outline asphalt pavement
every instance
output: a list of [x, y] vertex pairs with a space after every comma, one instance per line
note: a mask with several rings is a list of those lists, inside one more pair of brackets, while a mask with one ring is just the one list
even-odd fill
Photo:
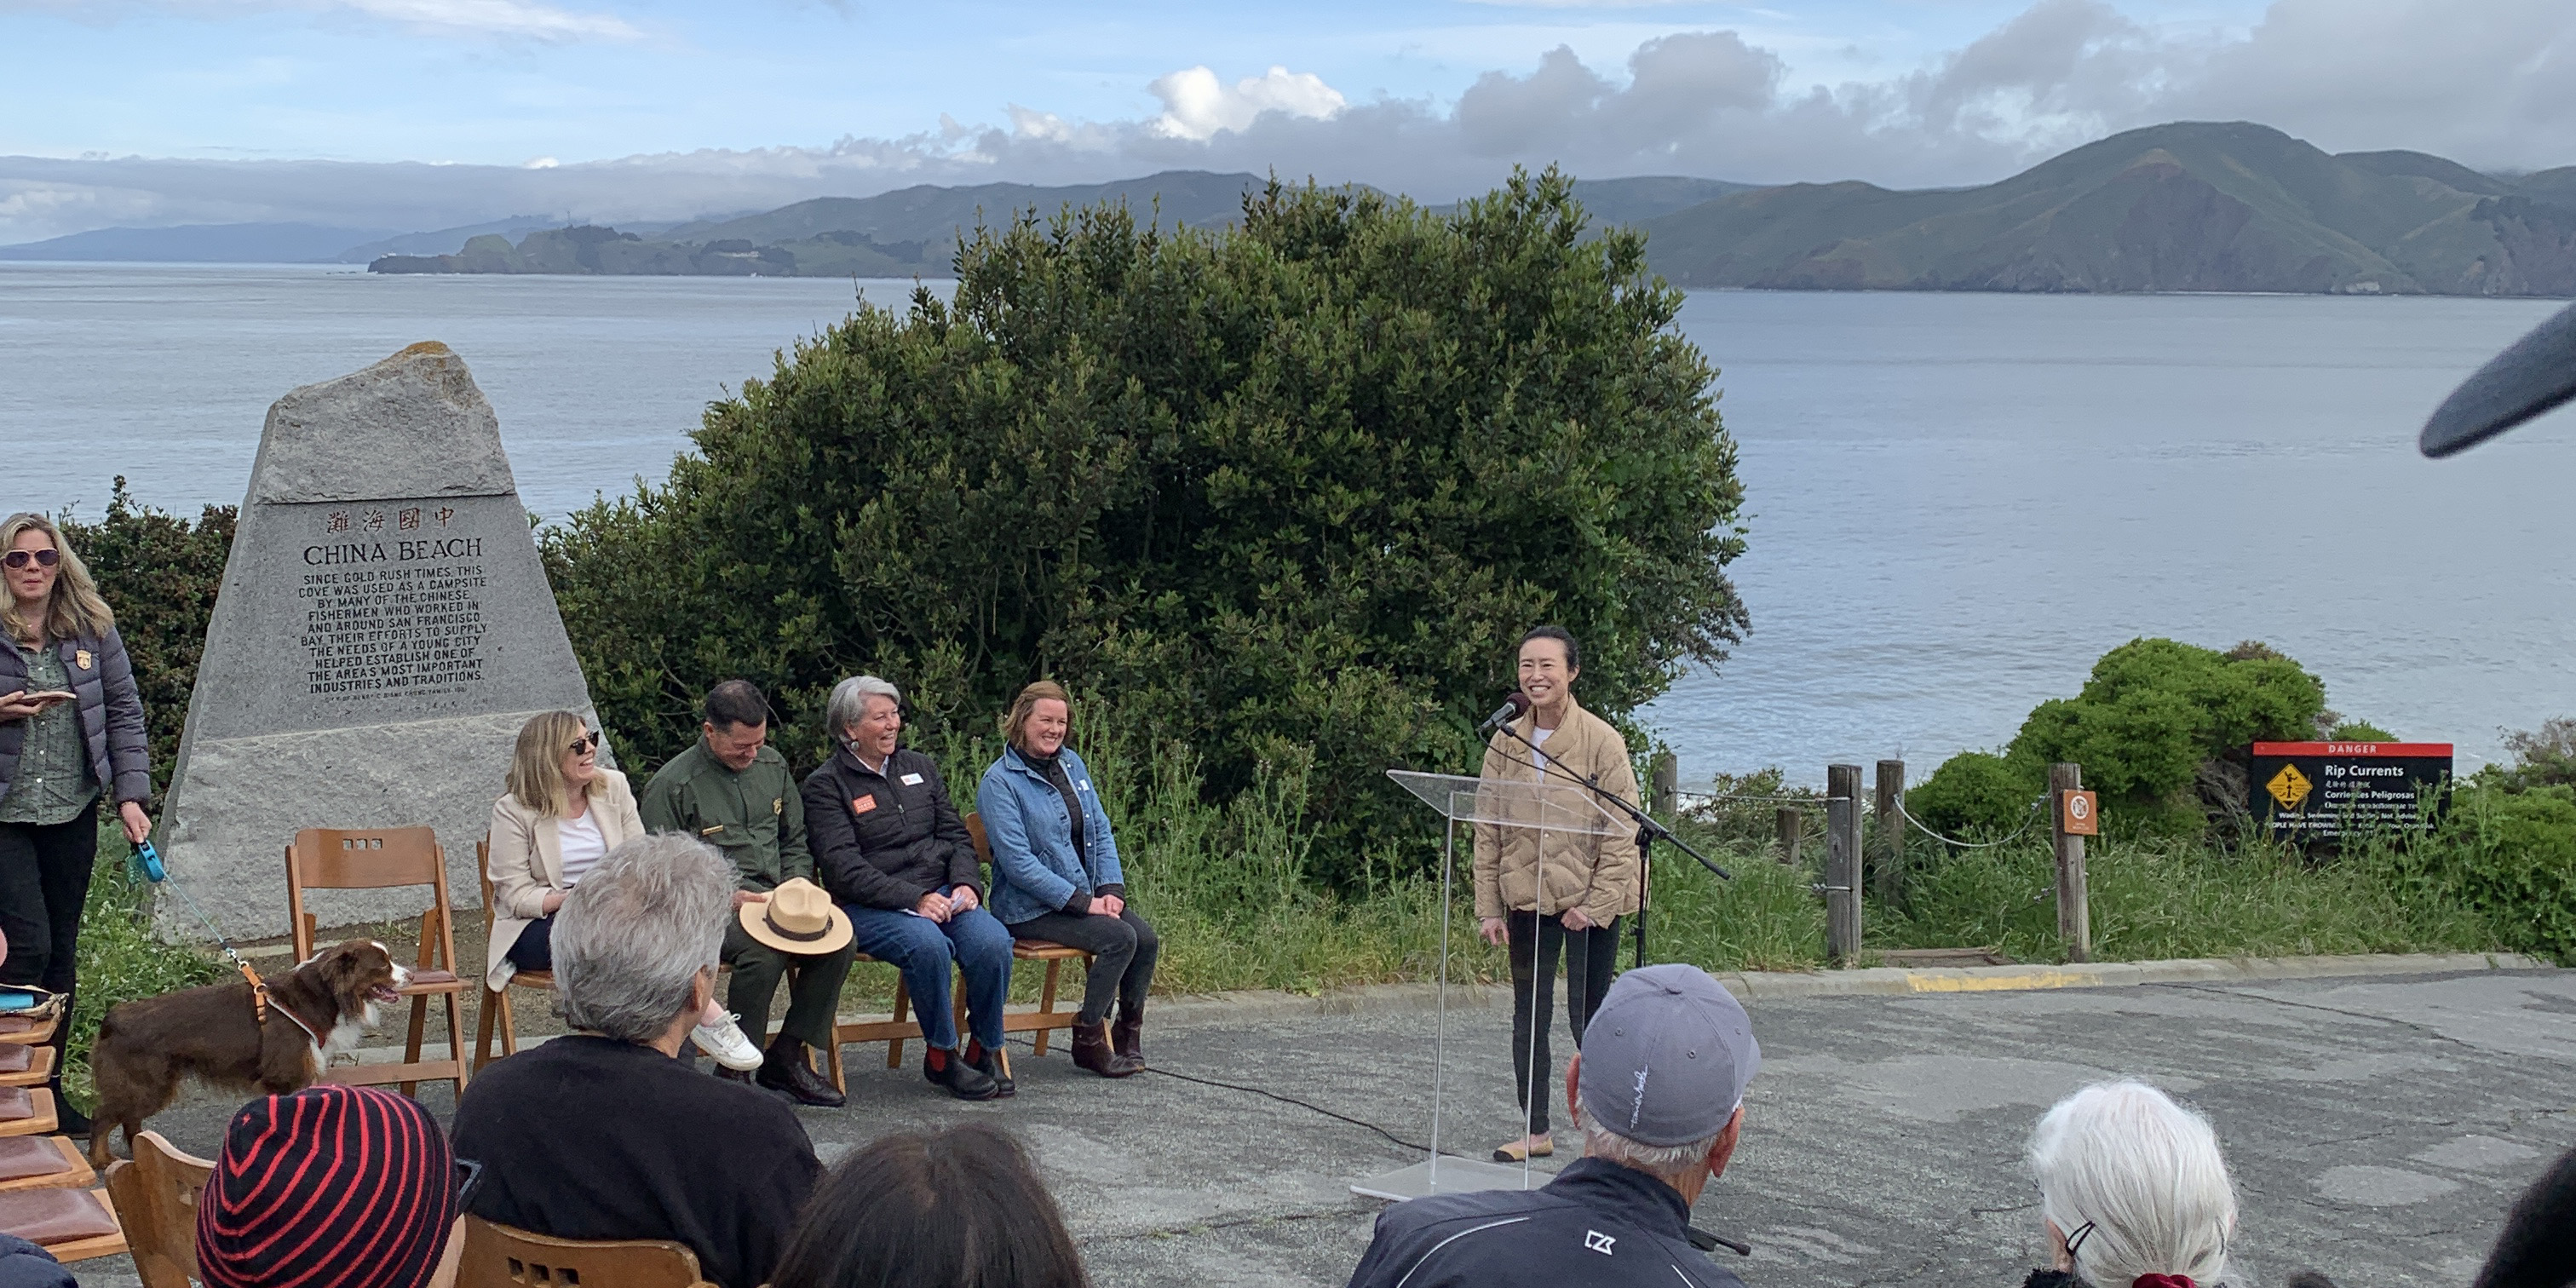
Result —
[[[2346, 1288], [2466, 1286], [2513, 1196], [2576, 1137], [2576, 972], [2507, 970], [2452, 974], [1765, 999], [1749, 1004], [1765, 1057], [1734, 1166], [1699, 1200], [1694, 1223], [1754, 1245], [1750, 1258], [1718, 1252], [1753, 1288], [2014, 1287], [2039, 1256], [2039, 1215], [2020, 1152], [2039, 1113], [2068, 1090], [2110, 1076], [2144, 1076], [2202, 1110], [2215, 1122], [2244, 1199], [2232, 1285], [2267, 1288], [2301, 1267], [2322, 1270]], [[1419, 1160], [1431, 1126], [1434, 1014], [1419, 987], [1253, 1006], [1185, 1002], [1148, 1015], [1149, 1074], [1111, 1083], [1019, 1048], [1020, 1093], [1013, 1101], [961, 1106], [920, 1079], [917, 1044], [902, 1071], [884, 1067], [882, 1046], [850, 1049], [851, 1108], [800, 1112], [826, 1160], [879, 1134], [978, 1118], [1007, 1124], [1030, 1141], [1103, 1288], [1342, 1285], [1363, 1250], [1380, 1203], [1351, 1194], [1351, 1181]], [[1505, 1000], [1498, 990], [1452, 990], [1442, 1144], [1472, 1158], [1513, 1133]], [[181, 1147], [212, 1153], [229, 1105], [204, 1097], [155, 1120]], [[134, 1283], [122, 1257], [81, 1267], [87, 1284]], [[1559, 1122], [1560, 1164], [1580, 1142]]]

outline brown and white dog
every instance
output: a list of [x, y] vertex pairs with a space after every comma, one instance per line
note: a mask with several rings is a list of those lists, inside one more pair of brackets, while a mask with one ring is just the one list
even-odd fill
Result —
[[252, 986], [243, 979], [122, 1003], [107, 1012], [90, 1058], [99, 1098], [89, 1150], [94, 1164], [103, 1168], [111, 1159], [110, 1129], [122, 1127], [129, 1151], [145, 1120], [171, 1104], [183, 1075], [227, 1088], [286, 1095], [314, 1083], [333, 1056], [354, 1048], [362, 1031], [378, 1024], [381, 1008], [395, 1003], [411, 975], [379, 941], [351, 940], [319, 952], [287, 973], [267, 980], [268, 1004], [265, 1022], [258, 1020]]

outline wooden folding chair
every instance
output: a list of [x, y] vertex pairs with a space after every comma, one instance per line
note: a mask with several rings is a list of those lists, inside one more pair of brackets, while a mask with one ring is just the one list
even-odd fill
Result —
[[61, 1135], [46, 1135], [32, 1138], [13, 1138], [0, 1143], [11, 1156], [8, 1170], [19, 1173], [0, 1182], [0, 1193], [47, 1188], [90, 1188], [99, 1180], [82, 1150], [72, 1144], [69, 1138]]
[[541, 1235], [467, 1215], [465, 1244], [456, 1281], [459, 1288], [578, 1288], [584, 1284], [602, 1288], [716, 1288], [702, 1276], [695, 1252], [678, 1242], [662, 1240], [578, 1241]]
[[133, 1159], [114, 1162], [107, 1172], [106, 1187], [128, 1242], [143, 1288], [189, 1288], [197, 1278], [195, 1247], [200, 1193], [212, 1174], [215, 1163], [178, 1150], [156, 1131], [145, 1131], [133, 1143]]
[[0, 1119], [0, 1137], [32, 1136], [49, 1135], [59, 1130], [58, 1108], [52, 1091], [44, 1087], [0, 1089], [0, 1100], [14, 1116]]
[[[47, 1189], [0, 1194], [0, 1230], [35, 1242], [58, 1261], [65, 1264], [128, 1252], [128, 1245], [115, 1210], [105, 1189]], [[91, 1233], [60, 1235], [66, 1225], [91, 1228]]]
[[[833, 1045], [825, 1055], [824, 1073], [838, 1089], [846, 1093], [845, 1068], [840, 1048], [844, 1044], [884, 1041], [888, 1043], [887, 1068], [902, 1068], [904, 1047], [907, 1041], [922, 1036], [919, 1021], [910, 1018], [912, 1002], [906, 983], [899, 973], [890, 1019], [880, 1021], [842, 1021], [835, 1024]], [[959, 1027], [963, 1029], [965, 1004], [963, 994], [952, 985], [952, 1001]], [[854, 955], [854, 962], [871, 963], [879, 960], [860, 952]]]
[[[413, 1000], [404, 1064], [393, 1066], [356, 1066], [325, 1070], [322, 1080], [351, 1085], [401, 1084], [402, 1094], [411, 1095], [422, 1080], [451, 1080], [461, 1097], [469, 1079], [458, 998], [469, 985], [457, 973], [445, 855], [429, 827], [370, 830], [308, 829], [298, 832], [286, 850], [290, 918], [297, 961], [309, 959], [315, 951], [316, 921], [303, 904], [306, 889], [373, 889], [427, 885], [434, 889], [434, 904], [421, 918], [418, 961], [402, 994]], [[424, 1062], [421, 1058], [428, 998], [441, 998], [448, 1022], [449, 1058]]]
[[[490, 1061], [496, 1014], [503, 1056], [517, 1052], [514, 1016], [506, 988], [497, 993], [488, 986], [488, 969], [477, 977], [480, 995], [474, 1064], [473, 1069], [479, 1073]], [[493, 883], [489, 871], [489, 839], [477, 843], [477, 871], [480, 884], [487, 946], [495, 919]], [[527, 988], [551, 992], [555, 984], [552, 971], [516, 970], [508, 982], [508, 988]]]
[[13, 1042], [0, 1042], [0, 1087], [34, 1087], [46, 1085], [51, 1081], [58, 1053], [52, 1046], [36, 1046]]
[[[1013, 952], [1014, 959], [1044, 961], [1047, 967], [1042, 986], [1040, 1006], [1035, 1012], [1005, 1013], [1004, 1033], [1035, 1032], [1034, 1053], [1039, 1056], [1046, 1055], [1053, 1031], [1071, 1028], [1079, 1012], [1055, 1010], [1061, 966], [1068, 960], [1081, 960], [1087, 970], [1094, 954], [1048, 941], [1015, 938]], [[979, 859], [989, 870], [993, 859], [980, 812], [966, 814], [964, 821]]]

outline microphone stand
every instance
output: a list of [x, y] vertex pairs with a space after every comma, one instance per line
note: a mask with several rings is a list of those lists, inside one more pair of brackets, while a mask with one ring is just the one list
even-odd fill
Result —
[[1544, 750], [1519, 733], [1508, 720], [1497, 728], [1533, 752], [1533, 765], [1544, 773], [1553, 770], [1559, 778], [1587, 788], [1594, 796], [1625, 814], [1637, 827], [1636, 839], [1639, 867], [1639, 908], [1633, 930], [1632, 969], [1644, 965], [1646, 948], [1646, 896], [1652, 844], [1657, 838], [1670, 843], [1722, 879], [1733, 880], [1732, 874], [1695, 849], [1645, 811], [1615, 793], [1601, 787], [1595, 775], [1577, 776], [1548, 759]]

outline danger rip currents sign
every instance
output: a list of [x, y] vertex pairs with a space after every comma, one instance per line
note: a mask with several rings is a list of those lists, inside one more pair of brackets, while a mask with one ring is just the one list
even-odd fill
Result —
[[2447, 807], [2453, 764], [2452, 743], [2259, 742], [2252, 745], [2249, 760], [2249, 809], [2275, 839], [2332, 840], [2370, 831], [2422, 829]]

